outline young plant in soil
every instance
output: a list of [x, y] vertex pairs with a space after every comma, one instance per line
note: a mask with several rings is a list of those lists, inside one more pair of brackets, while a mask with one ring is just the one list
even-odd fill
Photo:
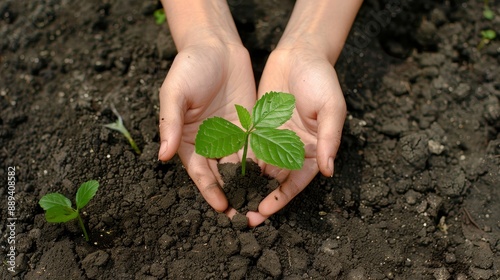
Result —
[[491, 9], [489, 5], [489, 0], [484, 0], [483, 17], [489, 20], [492, 20], [495, 16], [494, 12]]
[[90, 200], [94, 197], [98, 189], [99, 185], [98, 181], [90, 180], [80, 185], [76, 194], [76, 209], [72, 208], [71, 200], [59, 193], [51, 193], [47, 194], [40, 199], [39, 204], [45, 211], [45, 215], [46, 221], [54, 223], [68, 222], [77, 218], [80, 226], [84, 234], [86, 241], [89, 241], [89, 237], [86, 230], [80, 215], [80, 210], [87, 205]]
[[165, 13], [163, 9], [156, 9], [153, 14], [155, 21], [155, 22], [157, 25], [161, 25], [166, 22], [166, 17]]
[[482, 30], [481, 32], [481, 36], [482, 38], [479, 44], [478, 45], [477, 49], [480, 50], [486, 45], [496, 38], [496, 33], [494, 30], [488, 29], [486, 30]]
[[137, 154], [141, 154], [141, 152], [137, 145], [126, 128], [123, 123], [123, 119], [114, 106], [111, 106], [111, 109], [113, 112], [117, 117], [117, 121], [113, 123], [111, 123], [104, 125], [107, 128], [118, 131], [126, 138], [133, 149], [136, 153]]
[[268, 92], [259, 99], [254, 106], [251, 114], [247, 109], [240, 105], [235, 105], [239, 120], [243, 129], [232, 123], [220, 117], [207, 118], [200, 126], [195, 139], [195, 152], [208, 158], [220, 158], [235, 153], [243, 147], [243, 154], [241, 162], [242, 170], [242, 175], [245, 175], [246, 159], [249, 144], [256, 157], [269, 164], [291, 170], [302, 169], [305, 153], [304, 144], [292, 130], [278, 128], [291, 118], [295, 104], [295, 98], [292, 94], [277, 92]]

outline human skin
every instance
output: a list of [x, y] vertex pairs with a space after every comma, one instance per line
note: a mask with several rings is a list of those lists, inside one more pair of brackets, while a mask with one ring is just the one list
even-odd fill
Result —
[[265, 198], [260, 204], [257, 212], [251, 212], [247, 214], [250, 226], [256, 226], [281, 209], [306, 187], [319, 171], [325, 176], [334, 176], [334, 160], [339, 147], [346, 114], [346, 105], [334, 66], [339, 56], [356, 15], [362, 3], [362, 0], [326, 0], [320, 1], [298, 0], [282, 37], [276, 48], [272, 51], [264, 69], [258, 90], [258, 98], [270, 90], [293, 93], [296, 98], [296, 108], [291, 120], [285, 123], [284, 127], [295, 131], [304, 143], [306, 152], [303, 169], [293, 171], [282, 169], [260, 162], [264, 172], [280, 181], [280, 186]]
[[[248, 212], [249, 226], [256, 226], [281, 209], [306, 187], [319, 171], [326, 176], [333, 176], [334, 159], [339, 147], [346, 110], [345, 101], [334, 68], [356, 14], [361, 4], [362, 0], [298, 0], [281, 40], [267, 61], [259, 86], [257, 95], [249, 56], [239, 37], [226, 2], [221, 0], [210, 1], [200, 0], [182, 1], [162, 0], [178, 54], [160, 90], [160, 132], [161, 144], [158, 158], [165, 162], [177, 152], [189, 174], [206, 200], [216, 211], [225, 212], [231, 217], [236, 210], [228, 208], [227, 200], [220, 187], [223, 183], [217, 170], [217, 160], [204, 158], [194, 152], [194, 140], [200, 123], [208, 117], [219, 116], [238, 124], [234, 104], [240, 104], [250, 110], [258, 97], [269, 91], [291, 92], [296, 98], [296, 108], [291, 120], [284, 125], [288, 129], [294, 130], [305, 144], [306, 156], [303, 169], [295, 171], [284, 170], [259, 162], [265, 173], [276, 178], [281, 185], [260, 203], [258, 212]], [[242, 156], [240, 152], [224, 158], [218, 162], [238, 162]]]
[[[208, 1], [204, 0], [175, 1], [164, 0], [162, 2], [173, 38], [178, 52], [160, 90], [160, 116], [159, 127], [161, 142], [159, 153], [159, 160], [166, 161], [170, 159], [177, 153], [190, 176], [207, 202], [218, 212], [225, 212], [229, 203], [220, 187], [223, 183], [217, 168], [217, 159], [208, 159], [195, 153], [194, 142], [198, 128], [202, 121], [209, 117], [221, 116], [236, 124], [238, 119], [233, 104], [239, 104], [250, 110], [256, 99], [256, 89], [249, 55], [247, 50], [243, 47], [226, 2], [221, 0]], [[220, 159], [220, 162], [238, 162], [240, 157], [236, 154]]]

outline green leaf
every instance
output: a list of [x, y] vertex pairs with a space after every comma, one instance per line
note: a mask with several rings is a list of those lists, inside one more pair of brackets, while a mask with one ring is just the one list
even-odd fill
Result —
[[71, 208], [72, 207], [61, 206], [63, 205], [59, 205], [53, 207], [46, 210], [45, 217], [48, 222], [58, 223], [62, 222], [66, 222], [74, 219], [78, 217], [78, 212]]
[[158, 9], [154, 11], [153, 15], [155, 19], [155, 21], [157, 25], [161, 25], [161, 24], [165, 23], [166, 19], [166, 17], [165, 13], [163, 9]]
[[296, 133], [290, 130], [282, 130], [274, 128], [262, 128], [254, 131], [250, 137], [250, 145], [257, 158], [261, 159], [266, 163], [290, 170], [302, 169], [305, 154], [304, 145]]
[[45, 210], [47, 210], [54, 207], [61, 206], [67, 207], [71, 208], [72, 204], [70, 200], [68, 198], [61, 194], [57, 193], [49, 193], [41, 198], [39, 202], [39, 205]]
[[213, 117], [206, 120], [200, 125], [200, 127], [195, 139], [195, 152], [208, 158], [220, 158], [235, 153], [243, 147], [245, 140], [246, 133], [242, 129], [230, 122], [220, 117]]
[[491, 20], [493, 19], [495, 15], [494, 13], [490, 8], [486, 6], [483, 11], [483, 14], [484, 18], [489, 19], [487, 20]]
[[118, 117], [116, 122], [103, 125], [105, 127], [119, 132], [127, 138], [131, 137], [129, 132], [126, 128], [123, 123], [123, 120], [121, 116], [117, 115], [117, 117]]
[[496, 38], [496, 32], [494, 30], [488, 29], [489, 30], [485, 30], [481, 31], [481, 35], [483, 38], [488, 40], [492, 40]]
[[249, 112], [245, 107], [236, 104], [235, 106], [236, 108], [239, 120], [243, 128], [244, 128], [247, 130], [249, 130], [252, 124], [252, 120]]
[[80, 185], [79, 189], [77, 190], [76, 197], [76, 202], [77, 210], [81, 209], [88, 204], [88, 203], [95, 195], [97, 191], [99, 186], [99, 182], [95, 180], [90, 180]]
[[256, 128], [267, 127], [277, 128], [291, 118], [295, 104], [295, 98], [292, 94], [277, 92], [268, 92], [259, 99], [256, 103], [253, 109], [253, 122]]
[[124, 126], [122, 117], [121, 116], [113, 105], [111, 105], [111, 109], [113, 112], [117, 117], [117, 121], [113, 123], [105, 124], [104, 127], [120, 132], [128, 141], [131, 146], [137, 154], [141, 154], [141, 152], [137, 145], [131, 136], [129, 132], [125, 126]]

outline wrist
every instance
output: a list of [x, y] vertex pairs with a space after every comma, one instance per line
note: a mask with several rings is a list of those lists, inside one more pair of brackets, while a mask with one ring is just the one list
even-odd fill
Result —
[[[280, 40], [274, 51], [281, 51], [291, 53], [298, 51], [302, 52], [305, 51], [314, 53], [318, 56], [327, 59], [333, 66], [336, 61], [335, 53], [337, 52], [322, 38], [318, 38], [313, 34], [299, 33], [301, 34], [293, 33], [288, 34], [284, 34]], [[339, 46], [340, 50], [343, 46]]]
[[342, 49], [356, 15], [361, 5], [362, 0], [318, 0], [314, 1], [306, 0], [297, 0], [289, 22], [277, 47], [280, 49], [302, 49], [306, 48], [326, 57], [332, 65], [335, 64]]
[[171, 33], [178, 51], [190, 46], [202, 43], [218, 43], [242, 45], [228, 6], [226, 0], [212, 0], [214, 1], [198, 0], [181, 1], [173, 0], [162, 0]]

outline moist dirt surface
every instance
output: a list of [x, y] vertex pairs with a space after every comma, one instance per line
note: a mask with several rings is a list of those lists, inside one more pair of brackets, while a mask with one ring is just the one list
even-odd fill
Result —
[[[227, 217], [212, 210], [203, 199], [177, 157], [163, 164], [157, 161], [158, 141], [158, 91], [176, 53], [167, 25], [156, 25], [152, 13], [161, 6], [155, 1], [129, 1], [5, 0], [0, 3], [0, 176], [4, 185], [0, 189], [1, 279], [500, 279], [500, 40], [481, 44], [481, 30], [493, 29], [500, 34], [500, 5], [495, 1], [489, 1], [496, 18], [488, 20], [483, 17], [483, 1], [365, 1], [336, 68], [348, 104], [348, 112], [333, 179], [318, 175], [288, 206], [254, 229], [234, 225]], [[253, 59], [257, 80], [269, 52], [277, 43], [293, 7], [293, 1], [229, 1], [242, 38]], [[100, 181], [98, 193], [81, 214], [92, 241], [86, 242], [77, 223], [48, 224], [37, 201], [48, 192], [59, 192], [73, 199], [79, 184], [92, 179]], [[102, 126], [115, 120], [110, 104], [117, 108], [142, 151], [141, 155], [135, 154], [123, 136]], [[15, 172], [15, 207], [9, 212], [8, 172]], [[9, 256], [14, 245], [14, 257]]]

